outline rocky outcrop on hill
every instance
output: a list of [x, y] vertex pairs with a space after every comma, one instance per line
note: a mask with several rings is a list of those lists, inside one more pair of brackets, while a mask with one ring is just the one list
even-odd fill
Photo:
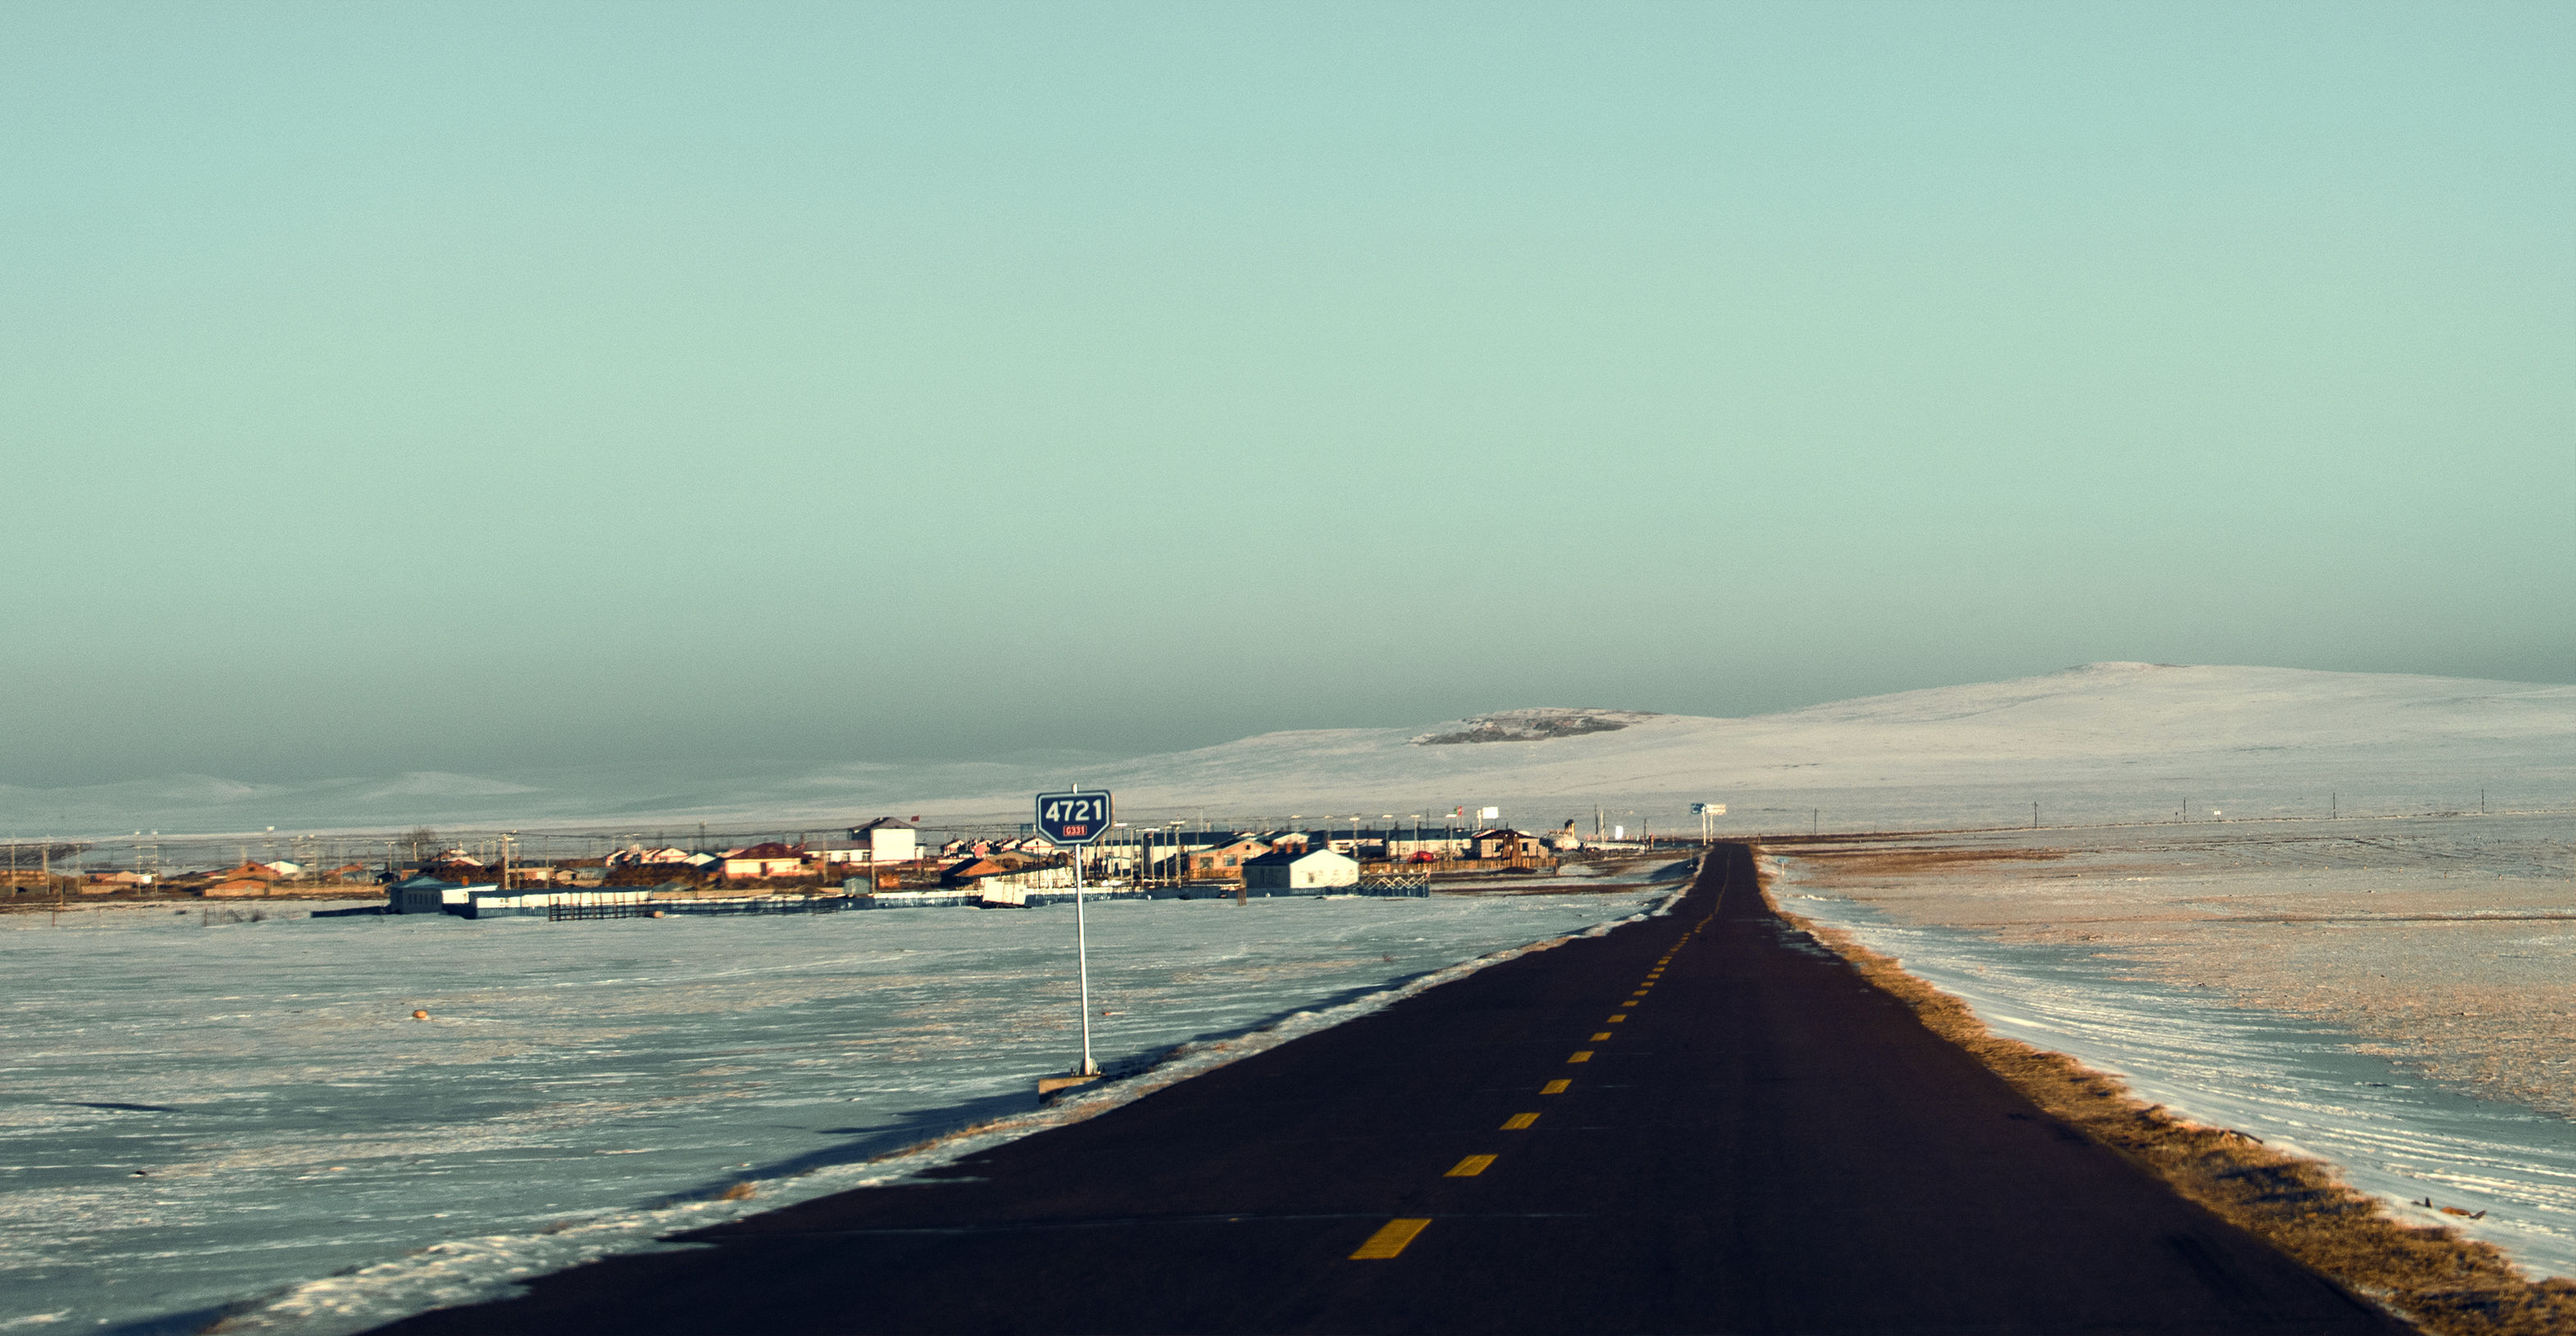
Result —
[[1439, 745], [1494, 742], [1535, 741], [1621, 730], [1636, 721], [1654, 716], [1647, 712], [1555, 707], [1504, 711], [1469, 718], [1458, 731], [1419, 735], [1409, 740], [1414, 745]]

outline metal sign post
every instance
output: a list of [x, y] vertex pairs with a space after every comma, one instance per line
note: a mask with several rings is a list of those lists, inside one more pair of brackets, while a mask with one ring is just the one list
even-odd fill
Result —
[[1725, 803], [1692, 803], [1690, 810], [1701, 818], [1702, 842], [1704, 846], [1713, 842], [1715, 818], [1724, 815], [1727, 809]]
[[1100, 838], [1111, 826], [1111, 795], [1107, 792], [1084, 793], [1076, 786], [1068, 792], [1039, 794], [1036, 798], [1037, 829], [1053, 844], [1071, 849], [1076, 914], [1078, 967], [1080, 982], [1082, 1050], [1080, 1065], [1072, 1075], [1088, 1079], [1100, 1075], [1093, 1059], [1087, 961], [1087, 927], [1085, 919], [1082, 874], [1082, 850]]

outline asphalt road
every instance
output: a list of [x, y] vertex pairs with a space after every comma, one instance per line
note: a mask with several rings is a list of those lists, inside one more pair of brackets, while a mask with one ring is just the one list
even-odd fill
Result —
[[961, 1162], [936, 1183], [852, 1191], [684, 1237], [713, 1247], [612, 1259], [537, 1280], [523, 1298], [424, 1314], [387, 1329], [410, 1334], [744, 1332], [1282, 1332], [2381, 1333], [2407, 1330], [2053, 1120], [1773, 915], [1755, 889], [1749, 850], [1723, 845], [1674, 913], [1520, 958], [1181, 1084], [1084, 1123], [1030, 1137]]

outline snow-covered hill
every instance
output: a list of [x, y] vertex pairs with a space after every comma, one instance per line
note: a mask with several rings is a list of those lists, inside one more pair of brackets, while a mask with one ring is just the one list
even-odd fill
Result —
[[1018, 818], [1028, 792], [1076, 781], [1117, 790], [1123, 814], [1241, 819], [1425, 813], [1496, 804], [1520, 824], [1548, 824], [1604, 807], [1678, 830], [1690, 801], [1728, 802], [1732, 830], [1825, 825], [2003, 824], [2030, 820], [2032, 802], [2045, 822], [2300, 814], [2476, 810], [2481, 789], [2495, 807], [2576, 805], [2576, 686], [2270, 668], [2101, 663], [2015, 681], [1917, 690], [1740, 719], [1577, 708], [1522, 709], [1410, 728], [1291, 731], [1140, 759], [896, 766], [868, 762], [738, 778], [621, 772], [402, 777], [246, 786], [199, 776], [71, 790], [0, 789], [0, 820], [21, 833], [370, 828], [406, 825], [584, 825], [646, 830], [697, 822], [827, 826], [857, 815]]
[[2576, 687], [2286, 669], [2104, 663], [2008, 682], [1919, 690], [1743, 719], [1617, 713], [1618, 729], [1472, 746], [1427, 745], [1424, 738], [1470, 732], [1481, 720], [1458, 721], [1430, 730], [1345, 730], [1281, 733], [1130, 763], [1102, 776], [1132, 805], [1230, 804], [1250, 811], [1340, 803], [1429, 803], [1438, 811], [1469, 801], [1631, 806], [1704, 800], [1776, 805], [1830, 794], [1838, 804], [1871, 790], [2021, 790], [2045, 809], [2077, 798], [2097, 818], [2114, 791], [2135, 790], [2139, 816], [2194, 798], [2289, 797], [2313, 788], [2321, 800], [2340, 788], [2360, 801], [2475, 802], [2480, 786], [2521, 803], [2567, 804], [2576, 770]]

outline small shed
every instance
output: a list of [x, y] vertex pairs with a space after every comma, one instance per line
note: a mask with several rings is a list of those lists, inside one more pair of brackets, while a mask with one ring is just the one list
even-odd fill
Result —
[[1247, 860], [1241, 867], [1246, 891], [1276, 894], [1318, 894], [1330, 889], [1355, 887], [1359, 879], [1359, 861], [1325, 848], [1309, 851], [1280, 851]]

